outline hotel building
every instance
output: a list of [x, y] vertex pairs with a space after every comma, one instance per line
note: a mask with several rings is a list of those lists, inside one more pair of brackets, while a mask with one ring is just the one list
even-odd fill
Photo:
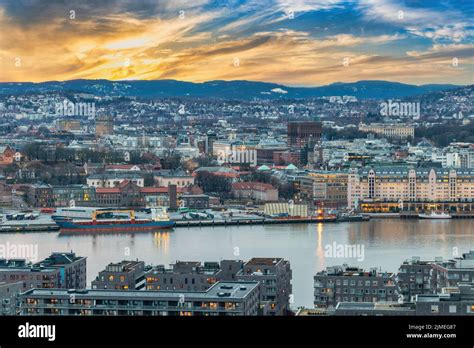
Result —
[[426, 168], [420, 168], [388, 166], [386, 167], [367, 167], [360, 169], [352, 167], [349, 172], [347, 195], [347, 203], [349, 208], [365, 211], [388, 211], [413, 210], [417, 211], [432, 210], [445, 210], [468, 211], [474, 210], [474, 169]]

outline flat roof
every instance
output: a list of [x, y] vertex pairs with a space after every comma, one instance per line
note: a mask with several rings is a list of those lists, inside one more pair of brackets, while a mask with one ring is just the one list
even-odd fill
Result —
[[[151, 300], [159, 298], [179, 297], [181, 294], [185, 296], [185, 300], [202, 299], [202, 298], [213, 299], [220, 301], [224, 301], [227, 299], [242, 299], [248, 296], [254, 289], [258, 287], [259, 282], [244, 281], [246, 282], [218, 282], [206, 291], [170, 291], [134, 290], [120, 290], [98, 289], [89, 289], [70, 292], [66, 289], [32, 289], [23, 293], [22, 296], [27, 297], [31, 296], [49, 298], [52, 296], [69, 298], [72, 293], [76, 298], [85, 298], [122, 299], [136, 298], [146, 300]], [[219, 296], [219, 294], [226, 294], [231, 294], [226, 296]]]
[[270, 266], [275, 265], [281, 261], [283, 259], [281, 258], [252, 258], [244, 265], [251, 265], [256, 266], [263, 265]]

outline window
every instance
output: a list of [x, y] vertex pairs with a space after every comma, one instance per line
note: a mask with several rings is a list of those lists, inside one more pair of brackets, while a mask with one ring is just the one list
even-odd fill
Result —
[[449, 308], [449, 313], [457, 313], [457, 306], [455, 305], [450, 305]]
[[432, 305], [431, 308], [431, 313], [439, 313], [439, 306], [437, 305]]

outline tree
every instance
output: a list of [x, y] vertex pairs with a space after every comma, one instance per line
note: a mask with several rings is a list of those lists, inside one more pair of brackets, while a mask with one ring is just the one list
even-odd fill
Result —
[[206, 171], [199, 171], [196, 177], [196, 183], [202, 188], [205, 193], [217, 193], [223, 196], [227, 196], [230, 192], [232, 187], [230, 180], [226, 178], [221, 176], [215, 175]]
[[161, 159], [161, 164], [163, 169], [169, 169], [174, 170], [180, 167], [181, 159], [181, 155], [178, 153], [173, 153]]

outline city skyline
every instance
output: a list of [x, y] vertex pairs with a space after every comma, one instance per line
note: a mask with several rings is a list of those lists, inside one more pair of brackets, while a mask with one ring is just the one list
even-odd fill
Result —
[[468, 1], [451, 1], [440, 4], [419, 2], [375, 1], [302, 1], [235, 1], [217, 2], [204, 0], [195, 2], [177, 1], [146, 1], [138, 3], [129, 1], [79, 2], [64, 3], [60, 2], [5, 1], [0, 6], [0, 16], [3, 26], [0, 49], [0, 82], [36, 82], [78, 79], [145, 80], [172, 79], [195, 82], [215, 80], [246, 80], [271, 82], [291, 86], [316, 86], [339, 82], [353, 82], [363, 80], [383, 80], [414, 84], [446, 83], [465, 85], [472, 83], [474, 49], [472, 16], [474, 8]]

